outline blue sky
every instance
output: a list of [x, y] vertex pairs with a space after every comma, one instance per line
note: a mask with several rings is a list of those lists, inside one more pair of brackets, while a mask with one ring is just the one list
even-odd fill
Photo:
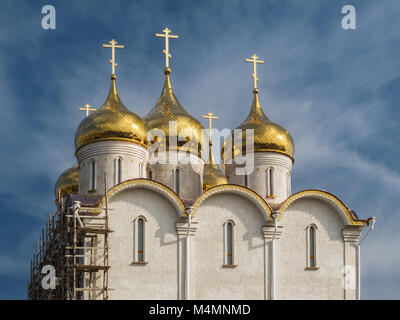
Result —
[[[41, 230], [54, 206], [53, 188], [58, 175], [75, 162], [73, 139], [75, 130], [84, 114], [76, 109], [88, 102], [97, 108], [101, 106], [108, 92], [110, 70], [109, 51], [100, 46], [113, 38], [126, 46], [117, 52], [117, 85], [121, 99], [130, 110], [144, 117], [159, 98], [163, 81], [163, 41], [153, 35], [167, 26], [181, 38], [171, 42], [172, 82], [176, 95], [186, 110], [199, 119], [210, 110], [221, 118], [213, 124], [219, 129], [236, 127], [244, 120], [251, 106], [252, 94], [251, 66], [243, 61], [255, 52], [265, 63], [259, 70], [260, 101], [267, 116], [289, 130], [296, 146], [292, 185], [293, 192], [308, 188], [320, 188], [334, 193], [362, 218], [377, 216], [376, 228], [362, 247], [362, 297], [373, 299], [400, 299], [400, 234], [397, 229], [400, 222], [400, 170], [399, 166], [400, 146], [400, 3], [396, 1], [249, 0], [205, 1], [44, 1], [2, 0], [0, 15], [0, 132], [1, 164], [0, 200], [0, 299], [25, 299], [30, 260]], [[354, 4], [357, 14], [357, 30], [341, 29], [341, 7], [346, 4]], [[41, 7], [47, 4], [56, 6], [56, 30], [42, 30], [41, 25]]]

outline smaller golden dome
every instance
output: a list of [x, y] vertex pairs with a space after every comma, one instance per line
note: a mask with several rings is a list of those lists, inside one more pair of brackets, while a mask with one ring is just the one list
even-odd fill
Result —
[[111, 78], [112, 82], [108, 96], [102, 107], [81, 121], [75, 133], [75, 143], [76, 151], [83, 146], [93, 141], [106, 140], [122, 140], [135, 142], [147, 146], [146, 137], [148, 129], [147, 123], [140, 117], [126, 108], [121, 101], [118, 95], [115, 81], [117, 77], [113, 74]]
[[58, 193], [60, 190], [61, 197], [62, 197], [69, 194], [74, 194], [78, 193], [78, 165], [76, 162], [72, 167], [64, 171], [59, 177], [56, 182], [54, 189], [54, 193], [56, 198], [58, 198]]
[[246, 149], [246, 129], [254, 129], [254, 152], [268, 151], [277, 152], [287, 155], [294, 163], [294, 144], [290, 133], [285, 129], [279, 125], [272, 122], [264, 113], [260, 105], [258, 94], [258, 89], [253, 89], [254, 97], [251, 110], [248, 116], [242, 124], [236, 128], [242, 130], [242, 150], [238, 150], [240, 149], [232, 143], [232, 152], [226, 151], [224, 149], [230, 140], [234, 138], [233, 133], [224, 142], [222, 150], [222, 156], [223, 162], [232, 158], [232, 154], [234, 158], [241, 153], [245, 155]]
[[[163, 71], [166, 77], [161, 95], [154, 107], [152, 109], [144, 118], [147, 122], [150, 129], [160, 129], [165, 135], [166, 140], [165, 145], [167, 150], [172, 146], [171, 139], [177, 139], [177, 150], [184, 150], [184, 144], [187, 151], [192, 151], [201, 156], [201, 142], [203, 125], [186, 111], [179, 102], [174, 94], [170, 80], [170, 70], [168, 67]], [[177, 126], [173, 130], [175, 132], [170, 132], [170, 121], [176, 121]], [[162, 145], [163, 143], [161, 136], [150, 143], [157, 141]], [[191, 140], [192, 144], [188, 146], [186, 145], [189, 140]]]
[[215, 186], [221, 185], [224, 184], [228, 184], [228, 182], [225, 173], [219, 168], [214, 159], [214, 156], [212, 150], [212, 143], [210, 143], [209, 146], [209, 159], [207, 164], [205, 165], [203, 173], [203, 191], [205, 191]]

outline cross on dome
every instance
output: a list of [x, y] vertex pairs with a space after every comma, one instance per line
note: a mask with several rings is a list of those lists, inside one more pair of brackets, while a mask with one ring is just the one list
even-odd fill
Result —
[[115, 75], [115, 68], [117, 65], [117, 63], [115, 61], [115, 48], [124, 48], [124, 45], [117, 45], [117, 41], [115, 39], [111, 39], [113, 40], [109, 41], [109, 44], [102, 44], [102, 47], [109, 48], [111, 48], [111, 59], [108, 61], [111, 63], [112, 69], [112, 75], [116, 76]]
[[169, 39], [175, 39], [179, 38], [178, 35], [174, 35], [170, 34], [171, 32], [171, 30], [167, 27], [162, 31], [165, 32], [161, 34], [157, 33], [155, 34], [157, 38], [158, 37], [164, 37], [165, 39], [165, 49], [163, 49], [163, 54], [164, 52], [166, 61], [165, 59], [166, 68], [169, 68], [169, 58], [171, 58], [172, 57], [169, 51]]
[[257, 90], [257, 83], [259, 79], [258, 80], [257, 73], [257, 67], [256, 69], [257, 63], [262, 64], [264, 64], [264, 61], [258, 60], [259, 57], [256, 56], [256, 54], [253, 54], [251, 58], [252, 59], [245, 59], [246, 62], [250, 62], [253, 63], [253, 72], [252, 77], [254, 80], [254, 90]]
[[84, 107], [79, 107], [78, 110], [82, 111], [86, 111], [86, 117], [89, 116], [90, 111], [94, 111], [98, 110], [94, 108], [93, 109], [91, 105], [87, 103], [87, 104], [84, 105]]

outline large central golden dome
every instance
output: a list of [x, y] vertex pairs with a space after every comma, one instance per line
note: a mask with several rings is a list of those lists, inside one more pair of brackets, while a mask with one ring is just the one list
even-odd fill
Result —
[[129, 141], [141, 144], [145, 146], [147, 145], [146, 136], [148, 129], [147, 123], [137, 115], [126, 108], [121, 101], [118, 95], [115, 82], [116, 78], [113, 74], [111, 78], [112, 82], [108, 97], [101, 108], [82, 120], [77, 129], [75, 135], [75, 143], [76, 151], [83, 146], [91, 142], [103, 140], [122, 140]]
[[243, 123], [236, 128], [242, 130], [242, 135], [241, 139], [242, 143], [242, 149], [240, 149], [232, 143], [232, 153], [227, 150], [225, 152], [229, 140], [232, 141], [233, 137], [233, 132], [225, 141], [222, 150], [222, 158], [224, 162], [240, 154], [245, 154], [246, 150], [246, 129], [254, 129], [254, 152], [269, 151], [278, 152], [287, 155], [294, 163], [294, 145], [293, 140], [289, 132], [278, 124], [272, 122], [264, 113], [260, 105], [258, 94], [258, 89], [253, 89], [254, 97], [250, 113]]
[[[164, 72], [166, 77], [161, 95], [154, 107], [144, 118], [147, 122], [150, 129], [159, 129], [163, 131], [165, 135], [166, 141], [162, 142], [160, 136], [157, 141], [160, 142], [160, 147], [164, 145], [167, 149], [171, 147], [170, 140], [177, 138], [177, 149], [194, 152], [200, 156], [201, 154], [202, 129], [204, 128], [201, 123], [188, 113], [182, 106], [177, 99], [173, 91], [170, 80], [170, 69], [166, 68]], [[176, 121], [176, 129], [177, 137], [174, 132], [170, 132], [170, 121]], [[190, 139], [191, 141], [190, 145], [184, 146]]]

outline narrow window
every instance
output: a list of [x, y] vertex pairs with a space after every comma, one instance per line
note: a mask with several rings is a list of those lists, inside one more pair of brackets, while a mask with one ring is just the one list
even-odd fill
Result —
[[273, 168], [271, 167], [266, 170], [266, 183], [267, 197], [273, 197]]
[[96, 161], [94, 160], [90, 160], [89, 167], [90, 172], [89, 181], [89, 191], [95, 191], [96, 189]]
[[244, 177], [244, 184], [247, 188], [248, 186], [248, 177], [247, 173]]
[[139, 178], [143, 178], [144, 174], [144, 165], [145, 164], [141, 163], [139, 165]]
[[227, 225], [227, 253], [226, 251], [227, 257], [227, 264], [229, 265], [233, 265], [233, 227], [231, 222], [228, 222]]
[[148, 178], [151, 180], [153, 180], [153, 174], [151, 170], [148, 172]]
[[316, 226], [314, 225], [310, 225], [308, 228], [307, 233], [308, 231], [308, 267], [314, 268], [315, 266], [316, 268]]
[[115, 159], [115, 184], [118, 184], [122, 182], [122, 158], [119, 158]]
[[197, 187], [198, 195], [200, 195], [202, 191], [202, 187], [201, 178], [200, 174], [196, 174], [197, 178]]
[[137, 253], [137, 261], [140, 262], [144, 262], [144, 223], [143, 218], [139, 218], [137, 224], [137, 228], [138, 232], [137, 239], [138, 246]]
[[274, 194], [274, 183], [273, 185], [274, 179], [274, 172], [273, 168], [270, 168], [270, 196], [273, 196]]
[[145, 237], [147, 219], [143, 216], [138, 216], [133, 222], [133, 263], [143, 264], [147, 263], [146, 260], [146, 244], [145, 240], [146, 236]]
[[179, 196], [180, 188], [180, 173], [179, 169], [175, 169], [174, 176], [174, 181], [175, 179], [174, 183], [175, 191]]

